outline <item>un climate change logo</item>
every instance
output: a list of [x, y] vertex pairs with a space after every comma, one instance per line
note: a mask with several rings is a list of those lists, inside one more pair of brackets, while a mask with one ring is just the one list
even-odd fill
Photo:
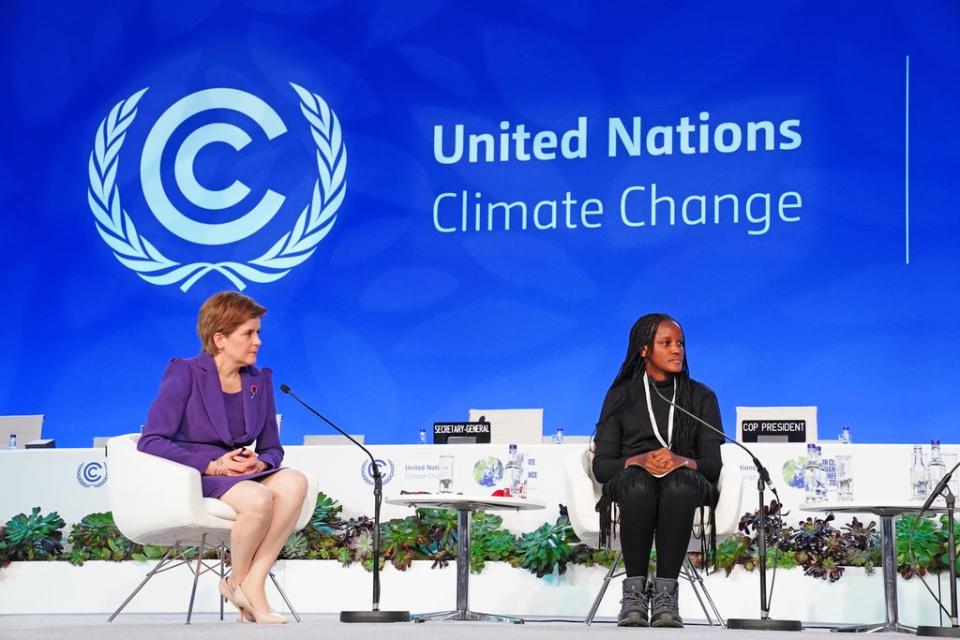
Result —
[[[98, 233], [120, 263], [137, 273], [143, 280], [156, 285], [179, 284], [184, 293], [205, 275], [215, 271], [227, 278], [242, 291], [248, 282], [265, 283], [276, 281], [309, 258], [332, 227], [346, 191], [347, 154], [337, 116], [320, 96], [292, 83], [315, 144], [317, 173], [311, 200], [303, 208], [293, 228], [281, 236], [266, 252], [242, 262], [235, 261], [182, 263], [168, 257], [137, 231], [136, 225], [122, 205], [116, 181], [120, 153], [128, 129], [137, 115], [137, 105], [148, 89], [144, 88], [116, 104], [99, 125], [90, 159], [88, 200]], [[140, 176], [145, 201], [159, 223], [175, 235], [189, 242], [209, 246], [231, 244], [257, 233], [278, 213], [286, 197], [269, 189], [249, 212], [229, 222], [207, 223], [188, 218], [175, 207], [165, 191], [160, 177], [160, 161], [167, 143], [178, 126], [194, 115], [213, 109], [232, 110], [253, 119], [270, 141], [287, 131], [284, 122], [268, 104], [253, 94], [232, 88], [211, 88], [187, 95], [169, 107], [156, 121], [148, 134], [140, 157]], [[183, 196], [194, 205], [214, 212], [239, 204], [251, 190], [238, 179], [224, 189], [213, 190], [200, 184], [193, 169], [200, 150], [213, 143], [225, 143], [238, 151], [252, 141], [248, 133], [228, 122], [215, 122], [201, 126], [185, 137], [175, 153], [174, 178]]]
[[[380, 471], [383, 484], [389, 483], [393, 478], [395, 474], [395, 467], [394, 462], [390, 459], [376, 459], [375, 462]], [[364, 481], [370, 485], [374, 484], [373, 466], [374, 462], [368, 461], [361, 462], [361, 475]]]
[[103, 462], [95, 461], [80, 464], [77, 469], [76, 476], [78, 483], [82, 486], [88, 488], [96, 488], [105, 484], [107, 480], [107, 470], [106, 466]]

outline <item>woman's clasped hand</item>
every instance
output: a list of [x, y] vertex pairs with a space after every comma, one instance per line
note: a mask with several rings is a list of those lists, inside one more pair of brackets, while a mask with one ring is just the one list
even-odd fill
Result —
[[692, 461], [688, 458], [675, 454], [667, 448], [660, 448], [655, 450], [630, 457], [624, 462], [624, 467], [637, 466], [644, 468], [652, 474], [656, 476], [662, 476], [678, 468], [685, 467], [690, 467], [695, 468], [695, 463], [691, 464]]
[[262, 462], [254, 451], [245, 447], [241, 447], [228, 452], [210, 462], [205, 472], [206, 475], [235, 476], [245, 475], [262, 471], [267, 467], [266, 463]]

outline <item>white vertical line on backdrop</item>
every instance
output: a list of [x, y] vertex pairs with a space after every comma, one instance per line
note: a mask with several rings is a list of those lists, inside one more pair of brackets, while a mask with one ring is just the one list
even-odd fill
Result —
[[910, 103], [910, 56], [907, 54], [905, 64], [905, 264], [910, 265], [910, 222], [909, 207], [910, 203], [909, 182], [909, 125]]

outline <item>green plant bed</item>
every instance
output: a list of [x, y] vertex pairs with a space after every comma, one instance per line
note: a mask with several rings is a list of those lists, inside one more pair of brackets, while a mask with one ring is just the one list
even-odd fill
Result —
[[[775, 502], [765, 509], [767, 519], [768, 565], [786, 568], [801, 566], [808, 576], [833, 582], [841, 578], [846, 567], [863, 567], [870, 575], [881, 562], [880, 536], [874, 521], [864, 524], [855, 518], [837, 529], [833, 513], [822, 518], [810, 516], [792, 526], [785, 522], [786, 514], [781, 514]], [[896, 521], [896, 564], [904, 579], [930, 571], [939, 573], [948, 567], [946, 517], [921, 519], [907, 514]], [[716, 565], [729, 573], [737, 564], [749, 570], [756, 568], [759, 520], [757, 511], [743, 515], [738, 533], [720, 542], [717, 548]]]
[[[835, 526], [833, 514], [820, 519], [813, 516], [788, 524], [789, 514], [782, 513], [775, 502], [765, 508], [768, 566], [786, 569], [801, 567], [806, 575], [831, 582], [841, 579], [846, 567], [864, 567], [869, 575], [880, 562], [880, 541], [875, 522], [861, 523], [855, 518], [841, 527]], [[0, 528], [0, 568], [16, 560], [66, 560], [78, 566], [89, 560], [153, 560], [164, 556], [165, 547], [137, 545], [124, 537], [117, 528], [110, 512], [89, 514], [71, 528], [65, 551], [62, 541], [65, 523], [55, 511], [44, 516], [36, 506], [30, 514], [17, 514]], [[501, 516], [478, 511], [471, 518], [470, 571], [481, 573], [487, 562], [506, 562], [542, 578], [553, 573], [564, 574], [569, 564], [610, 567], [617, 553], [585, 546], [577, 539], [566, 516], [519, 536], [503, 528]], [[280, 559], [335, 560], [347, 567], [356, 563], [371, 571], [374, 526], [370, 517], [342, 518], [343, 506], [336, 500], [320, 492], [313, 515], [305, 529], [290, 535], [280, 555]], [[415, 561], [431, 561], [433, 568], [444, 568], [457, 558], [457, 513], [449, 510], [419, 509], [412, 515], [380, 524], [381, 563], [405, 571]], [[905, 579], [928, 571], [943, 572], [948, 564], [946, 517], [917, 520], [915, 516], [905, 516], [896, 522], [897, 567]], [[699, 565], [721, 569], [728, 575], [738, 566], [750, 571], [757, 567], [759, 512], [743, 514], [736, 533], [717, 542], [716, 551], [696, 559]]]

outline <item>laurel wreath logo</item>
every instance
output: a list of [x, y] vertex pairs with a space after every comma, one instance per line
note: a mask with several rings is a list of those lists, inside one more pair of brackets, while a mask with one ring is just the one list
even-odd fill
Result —
[[395, 474], [395, 463], [390, 459], [378, 459], [374, 462], [366, 461], [362, 462], [361, 467], [361, 475], [366, 484], [374, 485], [374, 480], [372, 468], [375, 463], [381, 471], [382, 483], [387, 484], [392, 480]]
[[105, 464], [101, 462], [89, 462], [80, 464], [77, 469], [76, 476], [78, 483], [87, 488], [96, 488], [105, 484], [107, 480], [107, 469]]
[[134, 271], [144, 280], [155, 285], [180, 284], [180, 289], [186, 293], [201, 277], [211, 272], [219, 272], [240, 290], [247, 288], [244, 280], [257, 283], [269, 283], [278, 280], [312, 256], [318, 243], [328, 234], [336, 220], [336, 215], [346, 193], [345, 175], [347, 155], [338, 118], [321, 97], [294, 83], [289, 83], [299, 97], [301, 111], [309, 124], [315, 145], [318, 174], [310, 201], [301, 212], [292, 230], [286, 233], [263, 254], [245, 262], [196, 262], [182, 264], [168, 258], [143, 236], [139, 234], [133, 221], [122, 205], [116, 180], [119, 155], [127, 131], [137, 114], [137, 105], [148, 88], [144, 88], [116, 104], [98, 127], [93, 151], [90, 155], [88, 201], [99, 234], [121, 264]]

